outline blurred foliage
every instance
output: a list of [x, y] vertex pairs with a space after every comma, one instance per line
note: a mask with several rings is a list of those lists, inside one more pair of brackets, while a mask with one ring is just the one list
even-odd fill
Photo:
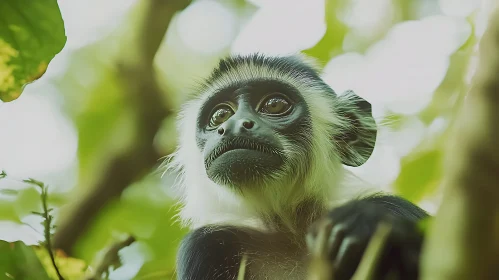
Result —
[[[0, 203], [0, 208], [5, 207], [7, 211], [2, 213], [0, 219], [21, 222], [20, 217], [25, 217], [30, 214], [38, 217], [42, 226], [44, 239], [40, 243], [41, 246], [33, 246], [29, 247], [21, 241], [10, 243], [4, 241], [0, 241], [0, 269], [0, 275], [4, 275], [11, 279], [60, 279], [58, 274], [62, 271], [66, 279], [81, 279], [85, 272], [87, 266], [83, 261], [67, 257], [60, 251], [54, 252], [51, 248], [51, 240], [54, 228], [53, 221], [54, 216], [51, 213], [55, 208], [49, 208], [48, 187], [44, 183], [34, 179], [27, 179], [21, 181], [29, 186], [21, 190], [5, 189], [0, 190], [5, 194], [16, 197], [13, 203]], [[7, 173], [3, 170], [0, 174], [0, 179], [8, 178]]]
[[[47, 197], [50, 207], [55, 207], [54, 216], [66, 211], [65, 205], [89, 191], [85, 187], [101, 177], [109, 158], [128, 144], [136, 132], [131, 129], [131, 112], [117, 78], [116, 58], [128, 47], [120, 44], [134, 23], [131, 13], [121, 17], [115, 29], [94, 41], [60, 54], [66, 58], [62, 71], [50, 80], [52, 88], [46, 91], [55, 91], [60, 98], [64, 114], [59, 117], [71, 120], [78, 134], [77, 171], [77, 186], [69, 186], [70, 192], [53, 192]], [[96, 266], [108, 247], [125, 236], [132, 235], [138, 240], [132, 245], [120, 251], [124, 266], [116, 269], [115, 280], [124, 275], [138, 279], [170, 279], [174, 274], [174, 263], [177, 246], [186, 231], [175, 222], [176, 207], [170, 193], [171, 178], [160, 179], [157, 171], [150, 176], [130, 186], [118, 200], [113, 201], [104, 208], [85, 237], [80, 240], [75, 249], [75, 258], [68, 258], [55, 251], [56, 262], [65, 279], [79, 279], [88, 265]], [[433, 202], [438, 195], [441, 176], [442, 149], [447, 143], [447, 127], [430, 133], [429, 128], [438, 120], [451, 122], [464, 97], [468, 86], [465, 80], [476, 41], [475, 33], [449, 58], [449, 67], [445, 78], [434, 92], [432, 102], [422, 111], [416, 114], [387, 113], [380, 123], [395, 133], [409, 126], [409, 120], [416, 118], [426, 126], [423, 139], [409, 152], [400, 156], [400, 171], [392, 183], [393, 191], [415, 202], [428, 200]], [[7, 101], [15, 99], [20, 95], [22, 86], [38, 78], [44, 71], [50, 61], [66, 42], [61, 16], [55, 0], [39, 1], [0, 1], [0, 99]], [[187, 82], [202, 79], [219, 58], [229, 53], [230, 49], [225, 47], [212, 54], [197, 54], [184, 43], [174, 21], [168, 31], [156, 62], [159, 69], [166, 99], [173, 100], [173, 109], [177, 110], [195, 84]], [[373, 35], [360, 40], [357, 31], [339, 18], [337, 14], [348, 9], [349, 0], [327, 0], [324, 15], [327, 30], [315, 46], [302, 51], [318, 60], [322, 66], [335, 57], [345, 52], [345, 41], [353, 36], [354, 49], [364, 54], [372, 44], [381, 40], [394, 24], [419, 18], [417, 8], [421, 1], [389, 1], [393, 6], [393, 18]], [[39, 246], [27, 247], [21, 242], [9, 243], [0, 241], [0, 279], [7, 272], [12, 275], [19, 273], [42, 273], [45, 278], [29, 277], [14, 279], [57, 279], [47, 251]], [[34, 186], [17, 187], [17, 183], [9, 178], [2, 180], [7, 188], [0, 188], [0, 219], [22, 223], [35, 211], [41, 211], [40, 194]], [[173, 151], [176, 141], [173, 118], [164, 120], [164, 126], [157, 136], [157, 149], [165, 155]], [[234, 23], [240, 29], [258, 9], [243, 0], [236, 1], [220, 0], [240, 21]], [[20, 271], [19, 263], [29, 263], [30, 271]], [[46, 268], [49, 276], [45, 275], [41, 263]], [[386, 168], [380, 162], [375, 168]], [[467, 18], [473, 24], [473, 15]], [[56, 176], [71, 176], [57, 173]], [[267, 38], [254, 38], [261, 41]], [[134, 264], [140, 265], [136, 270]]]
[[25, 85], [39, 78], [44, 74], [49, 63], [57, 53], [61, 51], [66, 41], [64, 26], [60, 11], [56, 0], [37, 1], [25, 0], [4, 0], [0, 2], [0, 99], [6, 102], [14, 100], [20, 96]]
[[106, 207], [95, 222], [90, 232], [77, 244], [76, 253], [85, 260], [92, 260], [95, 254], [113, 243], [116, 239], [130, 233], [148, 248], [146, 254], [147, 260], [141, 270], [139, 276], [163, 272], [168, 275], [173, 272], [171, 265], [164, 264], [174, 264], [176, 247], [182, 236], [186, 233], [186, 229], [181, 229], [174, 221], [173, 217], [176, 213], [172, 200], [161, 190], [157, 188], [159, 182], [154, 175], [131, 186], [127, 189], [119, 201], [115, 201]]
[[442, 174], [441, 165], [440, 167], [442, 154], [441, 150], [429, 150], [408, 156], [402, 159], [402, 169], [399, 176], [395, 182], [395, 185], [400, 187], [399, 191], [403, 196], [412, 201], [420, 201], [425, 194], [432, 193], [437, 189]]
[[21, 241], [10, 243], [4, 241], [0, 241], [0, 275], [1, 279], [38, 279], [42, 280], [46, 279], [50, 279], [36, 254], [32, 248], [27, 246]]
[[[87, 265], [84, 261], [77, 259], [65, 256], [62, 252], [56, 250], [55, 255], [55, 259], [61, 274], [67, 280], [75, 280], [82, 279], [85, 275]], [[39, 246], [35, 246], [34, 250], [36, 254], [47, 273], [50, 279], [58, 279], [57, 274], [53, 266], [49, 255], [46, 248]]]
[[[443, 149], [447, 142], [447, 128], [439, 134], [425, 140], [409, 154], [400, 160], [402, 168], [397, 179], [394, 183], [395, 191], [409, 200], [417, 202], [422, 200], [426, 196], [434, 195], [440, 185], [442, 176], [442, 163]], [[450, 63], [446, 76], [433, 95], [433, 99], [429, 106], [419, 114], [419, 118], [429, 125], [438, 118], [443, 118], [452, 121], [455, 117], [467, 91], [468, 87], [465, 81], [474, 47], [476, 43], [476, 39], [474, 31], [463, 45], [450, 57]]]
[[336, 55], [340, 54], [342, 51], [343, 40], [348, 30], [344, 23], [341, 22], [337, 17], [337, 11], [345, 5], [345, 1], [335, 0], [328, 0], [325, 5], [325, 17], [327, 28], [323, 38], [312, 48], [303, 51], [304, 54], [317, 58], [320, 63], [324, 64]]
[[87, 89], [90, 92], [100, 93], [105, 92], [105, 94], [89, 94], [85, 96], [89, 98], [78, 104], [81, 110], [73, 111], [75, 124], [78, 128], [79, 134], [79, 147], [78, 151], [79, 163], [79, 173], [82, 177], [82, 185], [88, 185], [88, 180], [98, 179], [99, 170], [103, 170], [107, 157], [121, 148], [131, 133], [127, 131], [126, 120], [130, 112], [126, 110], [125, 103], [118, 84], [114, 80], [114, 71], [105, 69], [95, 70], [103, 72], [99, 79]]

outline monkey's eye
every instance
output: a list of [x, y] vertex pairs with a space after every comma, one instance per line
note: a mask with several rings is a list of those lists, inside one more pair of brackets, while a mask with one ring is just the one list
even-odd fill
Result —
[[290, 101], [289, 103], [288, 100], [281, 96], [273, 96], [263, 101], [259, 111], [265, 114], [274, 115], [282, 115], [289, 111], [291, 107]]
[[220, 107], [214, 111], [214, 112], [211, 116], [210, 120], [209, 125], [210, 128], [214, 128], [220, 125], [226, 121], [234, 114], [232, 109], [231, 108], [227, 106], [222, 106], [224, 107]]

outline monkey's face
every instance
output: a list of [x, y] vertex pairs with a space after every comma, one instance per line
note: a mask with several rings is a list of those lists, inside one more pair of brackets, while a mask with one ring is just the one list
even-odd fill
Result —
[[301, 161], [302, 165], [308, 160], [309, 140], [311, 131], [309, 111], [305, 102], [297, 90], [291, 86], [278, 81], [266, 80], [253, 80], [224, 88], [214, 93], [202, 107], [199, 115], [196, 136], [198, 147], [202, 150], [206, 172], [209, 178], [216, 183], [238, 188], [244, 188], [258, 186], [288, 177], [293, 170], [294, 163]]
[[197, 97], [186, 103], [179, 117], [179, 146], [168, 165], [167, 170], [177, 171], [180, 179], [175, 181], [184, 205], [180, 216], [194, 223], [211, 222], [211, 218], [218, 220], [221, 213], [235, 206], [236, 211], [246, 212], [248, 206], [259, 212], [271, 211], [283, 213], [305, 200], [330, 198], [333, 187], [342, 179], [343, 169], [340, 165], [361, 166], [373, 152], [376, 136], [376, 124], [372, 117], [370, 104], [349, 90], [338, 96], [320, 77], [316, 69], [300, 56], [268, 56], [257, 54], [232, 56], [222, 59], [209, 76], [197, 87]]

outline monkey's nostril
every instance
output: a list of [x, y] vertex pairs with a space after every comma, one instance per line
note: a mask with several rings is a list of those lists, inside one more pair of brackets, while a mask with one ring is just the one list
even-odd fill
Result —
[[252, 121], [244, 121], [243, 123], [243, 127], [247, 129], [250, 129], [254, 127], [254, 122]]
[[220, 129], [219, 127], [217, 131], [219, 135], [223, 135], [225, 131], [224, 130], [221, 126]]

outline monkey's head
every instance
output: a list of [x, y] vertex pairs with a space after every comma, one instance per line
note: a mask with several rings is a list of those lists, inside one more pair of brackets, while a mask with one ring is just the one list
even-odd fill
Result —
[[181, 171], [184, 203], [192, 203], [193, 196], [198, 198], [196, 204], [203, 212], [202, 196], [220, 201], [211, 203], [253, 204], [263, 208], [277, 208], [306, 199], [326, 199], [330, 190], [341, 177], [341, 164], [358, 167], [369, 158], [373, 150], [376, 138], [376, 126], [371, 114], [370, 104], [350, 91], [338, 96], [319, 76], [315, 69], [298, 56], [286, 57], [271, 57], [256, 54], [247, 56], [235, 56], [223, 59], [199, 89], [199, 95], [185, 106], [180, 116], [179, 129], [180, 135], [178, 151], [174, 155], [172, 166]]

